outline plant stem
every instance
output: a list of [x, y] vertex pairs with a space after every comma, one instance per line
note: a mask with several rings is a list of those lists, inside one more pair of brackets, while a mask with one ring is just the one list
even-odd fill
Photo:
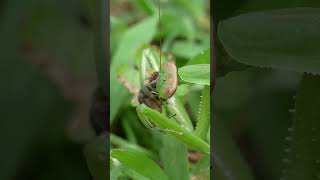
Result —
[[205, 140], [207, 135], [210, 124], [210, 87], [208, 86], [204, 86], [204, 90], [203, 88], [200, 104], [199, 107], [199, 111], [198, 122], [195, 130], [195, 134], [202, 139]]
[[288, 128], [290, 135], [285, 138], [286, 142], [289, 146], [284, 149], [284, 156], [282, 159], [282, 163], [283, 167], [282, 172], [282, 177], [285, 179], [295, 180], [308, 179], [319, 179], [320, 177], [319, 169], [320, 161], [320, 142], [320, 113], [319, 109], [320, 105], [320, 76], [315, 76], [307, 74], [304, 74], [296, 100], [295, 115], [293, 123], [293, 126]]

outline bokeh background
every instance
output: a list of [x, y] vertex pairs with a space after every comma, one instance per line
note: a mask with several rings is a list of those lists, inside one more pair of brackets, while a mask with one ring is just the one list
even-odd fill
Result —
[[59, 0], [32, 0], [28, 1], [14, 0], [5, 0], [0, 3], [1, 46], [0, 85], [1, 92], [0, 105], [1, 116], [0, 121], [0, 180], [28, 179], [32, 180], [39, 179], [69, 179], [88, 180], [92, 179], [89, 171], [84, 153], [84, 145], [91, 141], [95, 134], [89, 123], [89, 113], [92, 102], [93, 93], [97, 85], [94, 48], [94, 27], [96, 22], [95, 12], [99, 11], [98, 1], [84, 0], [71, 0], [67, 1]]
[[[288, 127], [291, 127], [293, 116], [294, 100], [301, 77], [301, 74], [287, 71], [283, 71], [271, 69], [250, 67], [239, 64], [228, 55], [218, 40], [218, 45], [217, 60], [218, 58], [217, 73], [218, 77], [213, 98], [215, 117], [214, 121], [218, 125], [219, 137], [214, 137], [214, 139], [224, 136], [231, 138], [234, 144], [230, 149], [230, 141], [217, 140], [218, 149], [231, 157], [241, 157], [244, 163], [242, 167], [248, 167], [254, 179], [265, 180], [271, 180], [280, 179], [281, 169], [281, 161], [286, 145], [285, 138], [288, 134]], [[297, 7], [320, 7], [319, 1], [311, 0], [299, 0], [295, 1], [287, 0], [242, 0], [236, 1], [228, 0], [224, 1], [220, 0], [216, 0], [212, 11], [214, 19], [218, 22], [243, 13], [275, 9]], [[235, 167], [229, 171], [237, 171], [240, 167]], [[232, 72], [226, 73], [231, 70]]]

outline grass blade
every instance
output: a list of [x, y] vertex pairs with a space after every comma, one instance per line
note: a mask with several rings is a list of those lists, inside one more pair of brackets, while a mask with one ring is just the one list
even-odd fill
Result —
[[151, 180], [166, 180], [168, 179], [166, 175], [160, 167], [152, 160], [140, 152], [126, 149], [113, 149], [110, 154], [112, 158], [114, 158], [118, 160], [125, 166], [131, 169], [147, 178]]

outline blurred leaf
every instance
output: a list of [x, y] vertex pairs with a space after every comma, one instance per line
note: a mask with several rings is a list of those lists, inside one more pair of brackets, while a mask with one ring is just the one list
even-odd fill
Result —
[[[35, 2], [32, 7], [32, 12], [26, 16], [26, 21], [24, 29], [22, 33], [23, 40], [24, 42], [32, 45], [32, 47], [41, 51], [48, 57], [47, 61], [53, 64], [58, 64], [62, 65], [71, 73], [76, 75], [77, 77], [94, 82], [96, 79], [96, 68], [94, 58], [95, 52], [94, 35], [91, 25], [87, 27], [77, 21], [77, 19], [70, 13], [77, 13], [74, 11], [78, 11], [78, 7], [72, 2], [65, 2], [65, 5], [73, 8], [68, 9], [62, 8], [56, 1], [50, 0], [48, 1], [34, 0]], [[99, 33], [99, 38], [102, 39], [104, 38]], [[96, 21], [93, 24], [95, 29]], [[82, 15], [87, 18], [87, 14]], [[101, 11], [95, 9], [98, 13]], [[101, 6], [99, 3], [99, 9]], [[99, 53], [105, 53], [104, 51]]]
[[[196, 178], [201, 179], [210, 179], [210, 167], [209, 167], [211, 162], [210, 161], [210, 156], [208, 155], [203, 155], [199, 161], [196, 164], [192, 164], [192, 172]], [[216, 173], [215, 171], [214, 173]]]
[[156, 10], [156, 6], [151, 2], [153, 1], [147, 0], [134, 0], [133, 2], [139, 7], [146, 13], [149, 15], [153, 15], [155, 14], [157, 9]]
[[97, 1], [93, 1], [95, 6], [94, 13], [95, 11], [94, 26], [94, 39], [95, 61], [96, 72], [97, 78], [99, 82], [99, 86], [103, 87], [104, 92], [107, 97], [107, 99], [109, 99], [107, 94], [108, 90], [108, 88], [107, 84], [109, 81], [109, 74], [107, 75], [109, 63], [106, 61], [110, 60], [110, 54], [109, 56], [110, 50], [109, 51], [110, 47], [109, 43], [107, 43], [107, 34], [111, 31], [106, 27], [110, 20], [107, 17], [109, 7], [109, 3], [106, 2], [108, 1], [103, 0], [99, 0]]
[[152, 39], [156, 31], [157, 19], [156, 17], [152, 17], [146, 19], [138, 24], [132, 27], [126, 31], [122, 38], [118, 48], [113, 57], [110, 69], [110, 94], [113, 94], [110, 98], [110, 119], [112, 123], [121, 105], [125, 99], [129, 97], [128, 94], [121, 84], [117, 80], [117, 71], [118, 67], [128, 65], [133, 65], [134, 61], [134, 54], [138, 48], [145, 44], [149, 43]]
[[187, 95], [190, 91], [190, 84], [183, 84], [179, 85], [176, 92], [175, 91], [175, 95], [179, 96], [179, 97]]
[[245, 14], [224, 21], [220, 23], [218, 31], [219, 37], [227, 51], [233, 58], [242, 63], [259, 67], [267, 67], [278, 68], [300, 72], [320, 73], [320, 60], [316, 57], [320, 56], [317, 43], [320, 42], [320, 35], [315, 29], [320, 26], [320, 9], [312, 8], [297, 8], [295, 9], [285, 9]]
[[162, 163], [163, 163], [164, 171], [167, 175], [169, 179], [174, 180], [188, 180], [190, 179], [189, 174], [188, 157], [187, 146], [175, 138], [167, 135], [166, 134], [162, 134], [161, 138], [162, 142], [162, 146], [160, 146], [159, 153], [160, 158]]
[[91, 174], [94, 178], [94, 180], [106, 180], [108, 176], [107, 169], [108, 171], [107, 162], [107, 156], [106, 158], [107, 152], [107, 136], [105, 135], [101, 135], [103, 136], [98, 137], [91, 142], [86, 145], [84, 149], [84, 153], [87, 161], [88, 166], [91, 172]]
[[110, 56], [112, 57], [117, 49], [120, 41], [123, 36], [124, 33], [128, 27], [127, 26], [123, 20], [118, 17], [110, 16], [110, 51]]
[[213, 169], [214, 173], [213, 174], [213, 179], [226, 180], [234, 179], [247, 180], [252, 180], [254, 179], [251, 171], [248, 165], [243, 158], [242, 155], [228, 131], [224, 127], [223, 122], [219, 119], [214, 118], [215, 122], [213, 128], [213, 133], [214, 137], [213, 144], [214, 152], [213, 156], [214, 160]]
[[137, 143], [137, 139], [136, 138], [135, 133], [132, 127], [130, 126], [129, 121], [132, 120], [130, 116], [127, 115], [129, 114], [125, 114], [123, 117], [122, 121], [120, 122], [122, 122], [122, 126], [126, 135], [127, 138], [129, 142], [131, 142], [135, 144]]
[[207, 49], [198, 54], [190, 60], [187, 64], [187, 65], [202, 64], [210, 64], [210, 48]]
[[218, 77], [222, 77], [226, 75], [231, 72], [236, 71], [241, 71], [245, 70], [250, 67], [244, 64], [240, 63], [232, 58], [230, 56], [225, 50], [222, 45], [222, 44], [218, 42], [217, 47], [217, 58], [218, 60], [216, 66], [216, 76]]
[[180, 57], [187, 59], [189, 59], [193, 57], [201, 52], [205, 49], [207, 49], [208, 48], [189, 41], [176, 41], [173, 45], [172, 50], [171, 50], [174, 55]]
[[122, 166], [120, 165], [116, 166], [113, 166], [110, 171], [110, 180], [118, 180], [119, 178], [123, 173], [123, 171], [124, 171]]
[[72, 104], [66, 101], [56, 89], [51, 82], [49, 82], [29, 64], [26, 63], [22, 55], [21, 26], [25, 16], [32, 13], [32, 5], [35, 1], [24, 2], [13, 0], [1, 4], [5, 6], [3, 10], [0, 26], [1, 26], [1, 58], [2, 62], [0, 68], [0, 79], [2, 83], [1, 92], [1, 105], [0, 112], [1, 116], [0, 129], [0, 140], [2, 144], [0, 151], [0, 168], [1, 166], [0, 177], [1, 180], [10, 180], [18, 177], [17, 172], [21, 167], [21, 165], [27, 158], [28, 153], [32, 145], [39, 142], [40, 137], [45, 138], [52, 137], [57, 138], [58, 134], [55, 130], [52, 134], [41, 134], [44, 129], [47, 130], [53, 129], [48, 126], [59, 126], [60, 129], [66, 121], [72, 108]]
[[114, 158], [118, 160], [125, 166], [148, 178], [152, 180], [166, 180], [168, 179], [166, 175], [158, 165], [152, 160], [146, 156], [142, 153], [136, 151], [125, 149], [113, 149], [110, 154], [112, 158]]
[[199, 18], [197, 17], [201, 17], [203, 16], [205, 11], [204, 9], [206, 6], [206, 1], [200, 0], [174, 0], [177, 1], [179, 3], [189, 11], [194, 17]]
[[210, 65], [208, 64], [199, 64], [195, 65], [190, 65], [182, 67], [178, 69], [178, 73], [181, 79], [186, 82], [200, 84], [206, 85], [210, 85]]
[[139, 152], [143, 153], [148, 156], [154, 159], [156, 159], [156, 156], [152, 153], [154, 152], [149, 151], [149, 150], [142, 147], [136, 144], [130, 142], [125, 139], [122, 138], [114, 134], [110, 134], [110, 142], [114, 145], [120, 148], [124, 148], [133, 150]]
[[318, 95], [320, 91], [320, 76], [316, 76], [305, 74], [304, 73], [297, 97], [293, 123], [292, 127], [288, 127], [289, 135], [285, 139], [289, 146], [284, 150], [285, 154], [282, 160], [282, 164], [284, 168], [282, 170], [282, 177], [286, 179], [294, 180], [307, 179], [319, 179], [320, 149], [319, 139], [320, 135], [320, 112], [318, 109], [320, 106], [320, 96]]

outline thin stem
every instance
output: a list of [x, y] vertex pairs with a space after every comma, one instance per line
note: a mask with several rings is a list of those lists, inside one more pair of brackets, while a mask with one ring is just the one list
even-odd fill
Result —
[[159, 25], [160, 37], [159, 42], [160, 40], [160, 65], [158, 66], [160, 66], [159, 70], [161, 71], [161, 61], [162, 63], [161, 58], [161, 42], [162, 44], [161, 39], [161, 34], [162, 36], [161, 31], [161, 20], [160, 15], [161, 17], [160, 10], [160, 0], [158, 0], [158, 11]]
[[197, 126], [195, 130], [195, 134], [202, 139], [206, 139], [210, 124], [210, 90], [209, 86], [205, 86], [202, 92], [202, 95], [199, 108], [199, 113]]

